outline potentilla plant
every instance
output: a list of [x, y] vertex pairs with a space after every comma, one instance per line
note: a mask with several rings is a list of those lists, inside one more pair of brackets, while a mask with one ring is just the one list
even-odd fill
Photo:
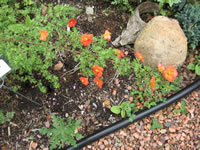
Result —
[[[174, 91], [178, 91], [180, 82], [182, 79], [182, 77], [178, 77], [178, 73], [174, 66], [168, 66], [166, 67], [162, 64], [158, 62], [157, 67], [158, 71], [155, 71], [150, 67], [143, 65], [144, 61], [145, 61], [143, 57], [139, 52], [135, 52], [135, 55], [136, 59], [134, 59], [131, 63], [131, 67], [133, 68], [135, 75], [135, 81], [134, 85], [137, 85], [137, 87], [134, 86], [131, 93], [130, 92], [130, 96], [134, 97], [132, 101], [127, 101], [126, 103], [126, 107], [122, 107], [125, 105], [124, 104], [123, 102], [120, 106], [112, 106], [111, 111], [116, 114], [122, 113], [121, 114], [122, 118], [123, 117], [127, 116], [132, 120], [134, 116], [134, 113], [145, 108], [150, 108], [155, 105], [159, 102], [165, 101], [167, 95]], [[126, 114], [125, 116], [125, 112], [130, 112]]]
[[[56, 52], [65, 48], [61, 47], [64, 45], [65, 41], [63, 37], [68, 34], [62, 29], [65, 27], [67, 28], [69, 20], [68, 16], [73, 18], [79, 13], [77, 9], [69, 6], [70, 5], [58, 5], [54, 7], [50, 3], [47, 8], [48, 12], [47, 14], [41, 14], [42, 10], [47, 6], [42, 5], [39, 9], [36, 5], [36, 3], [31, 3], [31, 5], [25, 5], [24, 9], [20, 9], [24, 2], [18, 3], [16, 0], [10, 1], [5, 0], [0, 2], [0, 10], [2, 15], [0, 17], [1, 22], [0, 25], [0, 56], [6, 57], [14, 71], [11, 78], [19, 80], [24, 82], [28, 81], [32, 84], [40, 88], [41, 92], [46, 92], [46, 89], [43, 85], [43, 79], [44, 79], [53, 84], [54, 88], [58, 88], [59, 86], [58, 78], [47, 70], [52, 66], [52, 62], [56, 57]], [[54, 44], [54, 40], [59, 41]], [[71, 28], [73, 24], [70, 23]]]
[[137, 54], [140, 56], [138, 57], [136, 56], [138, 59], [134, 60], [133, 60], [132, 64], [134, 69], [134, 72], [136, 77], [136, 81], [137, 89], [133, 89], [130, 96], [134, 96], [136, 98], [134, 102], [136, 103], [138, 102], [142, 104], [142, 106], [149, 108], [152, 106], [156, 105], [157, 102], [164, 101], [166, 100], [165, 96], [171, 92], [179, 89], [179, 85], [181, 80], [182, 80], [182, 77], [178, 77], [178, 73], [174, 66], [168, 66], [166, 67], [162, 64], [158, 62], [158, 71], [155, 71], [150, 67], [140, 64], [138, 64], [138, 60], [141, 62], [145, 61], [144, 60], [141, 54]]

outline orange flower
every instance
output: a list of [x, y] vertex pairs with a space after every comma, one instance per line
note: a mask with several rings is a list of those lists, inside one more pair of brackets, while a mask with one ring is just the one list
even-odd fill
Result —
[[175, 67], [171, 65], [167, 67], [163, 72], [163, 74], [164, 78], [170, 82], [174, 81], [178, 74], [178, 73]]
[[95, 77], [94, 79], [94, 83], [95, 81], [97, 85], [99, 88], [102, 88], [103, 82], [101, 80], [100, 81], [98, 77]]
[[144, 64], [144, 59], [142, 55], [138, 52], [135, 53], [136, 58], [137, 58], [143, 62]]
[[82, 35], [81, 38], [81, 43], [85, 46], [87, 46], [92, 43], [93, 39], [92, 40], [93, 35], [92, 34], [88, 34], [86, 33]]
[[140, 104], [140, 102], [138, 102], [137, 101], [136, 106], [139, 106]]
[[110, 41], [111, 39], [111, 32], [110, 32], [107, 30], [105, 30], [104, 36], [104, 40]]
[[41, 33], [40, 40], [45, 41], [46, 41], [46, 40], [48, 36], [48, 31], [44, 30], [40, 30], [40, 35]]
[[165, 70], [165, 66], [159, 62], [157, 65], [159, 71], [162, 72]]
[[70, 28], [76, 25], [77, 23], [77, 21], [73, 18], [69, 20], [68, 23], [68, 27], [70, 27]]
[[97, 65], [93, 65], [93, 71], [96, 76], [97, 74], [97, 77], [101, 77], [103, 73], [104, 69], [101, 67]]
[[114, 49], [116, 50], [118, 54], [118, 58], [123, 58], [124, 57], [124, 53], [120, 50], [118, 49]]
[[89, 83], [88, 78], [82, 77], [79, 78], [82, 83], [83, 84], [87, 86]]
[[156, 90], [156, 86], [155, 85], [156, 81], [154, 76], [153, 75], [150, 81], [150, 85], [152, 90], [155, 91]]

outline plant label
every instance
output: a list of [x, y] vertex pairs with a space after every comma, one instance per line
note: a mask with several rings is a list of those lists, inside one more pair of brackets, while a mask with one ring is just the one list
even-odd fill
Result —
[[0, 59], [0, 79], [2, 77], [11, 70], [11, 69], [7, 63], [2, 59]]

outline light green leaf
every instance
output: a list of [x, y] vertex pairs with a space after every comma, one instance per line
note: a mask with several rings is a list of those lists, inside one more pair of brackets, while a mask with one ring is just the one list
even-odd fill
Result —
[[120, 106], [112, 106], [111, 109], [112, 112], [116, 114], [119, 114], [120, 112]]
[[196, 69], [195, 68], [195, 65], [193, 64], [189, 64], [187, 67], [187, 69], [192, 70]]
[[195, 67], [195, 73], [198, 75], [200, 75], [200, 64], [197, 64]]
[[24, 24], [11, 24], [13, 25], [9, 25], [8, 28], [10, 30], [16, 33], [19, 33], [24, 31], [24, 26], [25, 28]]
[[26, 19], [25, 23], [27, 27], [30, 27], [31, 25], [31, 21], [30, 16], [27, 16]]
[[163, 127], [158, 121], [154, 119], [152, 124], [151, 127], [152, 131], [154, 129], [162, 129]]

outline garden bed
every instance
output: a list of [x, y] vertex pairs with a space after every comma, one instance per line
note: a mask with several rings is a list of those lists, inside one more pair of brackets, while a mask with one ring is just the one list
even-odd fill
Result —
[[[136, 78], [133, 72], [128, 76], [116, 76], [116, 72], [111, 62], [107, 62], [103, 75], [103, 87], [99, 88], [92, 80], [94, 79], [89, 79], [90, 83], [87, 87], [80, 82], [79, 76], [80, 72], [79, 70], [74, 70], [78, 63], [74, 61], [72, 53], [66, 49], [58, 54], [57, 52], [57, 57], [53, 61], [53, 65], [48, 70], [59, 78], [60, 87], [56, 89], [52, 87], [52, 85], [45, 80], [42, 81], [47, 88], [47, 92], [44, 94], [40, 92], [39, 88], [34, 86], [28, 82], [23, 83], [15, 80], [11, 82], [12, 76], [11, 72], [5, 80], [5, 85], [9, 86], [20, 85], [19, 92], [42, 104], [42, 106], [38, 106], [8, 90], [2, 88], [0, 95], [0, 108], [9, 112], [15, 112], [14, 117], [10, 122], [4, 124], [0, 124], [1, 129], [0, 142], [0, 147], [5, 146], [10, 149], [14, 148], [22, 150], [29, 148], [30, 144], [37, 143], [38, 148], [48, 147], [50, 143], [48, 141], [47, 137], [43, 135], [38, 130], [44, 127], [50, 128], [52, 121], [48, 116], [52, 114], [62, 117], [66, 119], [70, 116], [75, 120], [81, 120], [81, 124], [77, 131], [85, 137], [93, 133], [97, 130], [110, 125], [120, 120], [122, 116], [113, 114], [110, 109], [113, 105], [119, 105], [125, 101], [130, 101], [134, 98], [130, 94], [133, 89], [137, 89], [137, 86], [134, 81]], [[72, 0], [67, 2], [72, 6], [77, 7], [81, 10], [79, 15], [75, 17], [77, 21], [76, 29], [82, 33], [90, 33], [96, 36], [102, 36], [107, 28], [112, 34], [112, 40], [118, 37], [126, 26], [130, 14], [118, 12], [114, 7], [114, 6], [104, 2], [90, 1], [81, 2]], [[184, 78], [179, 86], [180, 89], [184, 88], [191, 83], [198, 77], [194, 72], [187, 69], [188, 64], [193, 63], [195, 55], [200, 55], [198, 46], [195, 50], [190, 51], [185, 62], [178, 70], [178, 76]], [[135, 59], [134, 54], [133, 45], [127, 45], [129, 46], [117, 47], [127, 55], [124, 55], [132, 60]], [[88, 15], [85, 10], [89, 6], [94, 6], [94, 14]], [[56, 70], [54, 67], [59, 61], [63, 63], [64, 66], [60, 69]], [[113, 47], [111, 43], [108, 43], [107, 47]], [[35, 76], [41, 79], [36, 71]], [[166, 94], [167, 97], [176, 92]], [[56, 0], [54, 4], [58, 4]]]

